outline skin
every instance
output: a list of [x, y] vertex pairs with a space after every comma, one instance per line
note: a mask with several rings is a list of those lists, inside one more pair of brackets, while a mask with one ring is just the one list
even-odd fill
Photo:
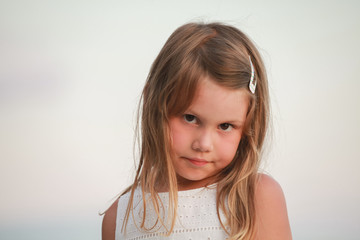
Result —
[[172, 148], [174, 152], [173, 165], [177, 174], [180, 191], [181, 190], [191, 189], [201, 187], [215, 181], [215, 175], [232, 162], [237, 150], [242, 134], [243, 126], [245, 122], [249, 104], [249, 97], [246, 89], [231, 89], [223, 87], [217, 84], [209, 78], [204, 78], [201, 82], [192, 103], [184, 113], [172, 117], [169, 121], [172, 143]]
[[[169, 125], [171, 131], [172, 145], [175, 156], [173, 160], [174, 167], [178, 178], [179, 189], [184, 190], [197, 188], [205, 186], [215, 181], [215, 175], [231, 162], [235, 154], [242, 135], [242, 131], [248, 109], [249, 101], [247, 90], [241, 89], [233, 90], [217, 85], [214, 81], [209, 78], [204, 78], [200, 84], [198, 90], [192, 103], [185, 113], [170, 118]], [[255, 192], [255, 199], [257, 232], [256, 239], [263, 240], [286, 240], [291, 239], [291, 234], [284, 195], [280, 186], [276, 181], [267, 175], [261, 174]], [[102, 240], [115, 240], [116, 216], [118, 201], [117, 199], [106, 212], [103, 219], [102, 230]]]
[[117, 214], [118, 198], [110, 207], [105, 213], [102, 223], [102, 240], [115, 240], [116, 219]]
[[256, 187], [255, 196], [255, 206], [257, 215], [256, 217], [257, 231], [256, 240], [291, 240], [292, 236], [288, 217], [285, 199], [283, 192], [280, 185], [272, 178], [269, 176], [261, 173], [258, 183]]

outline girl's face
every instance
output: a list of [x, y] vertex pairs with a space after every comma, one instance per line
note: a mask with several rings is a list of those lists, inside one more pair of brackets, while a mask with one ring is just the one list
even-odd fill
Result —
[[183, 115], [175, 116], [169, 119], [169, 124], [172, 140], [172, 149], [174, 153], [173, 164], [178, 177], [179, 190], [196, 188], [204, 186], [214, 181], [214, 176], [231, 163], [237, 150], [242, 134], [243, 127], [245, 122], [249, 104], [249, 96], [245, 89], [228, 89], [217, 84], [208, 77], [201, 80], [193, 101], [190, 106]]

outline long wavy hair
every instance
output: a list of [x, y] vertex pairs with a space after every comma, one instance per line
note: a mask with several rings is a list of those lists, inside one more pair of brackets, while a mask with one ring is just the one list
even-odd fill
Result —
[[[190, 106], [200, 81], [204, 76], [208, 76], [221, 86], [233, 89], [248, 89], [250, 98], [250, 102], [243, 134], [233, 161], [217, 175], [217, 208], [219, 220], [231, 239], [253, 239], [256, 232], [254, 195], [261, 153], [268, 123], [269, 108], [267, 78], [263, 62], [259, 53], [252, 41], [242, 32], [234, 27], [219, 23], [189, 23], [178, 28], [169, 38], [152, 65], [143, 91], [138, 114], [139, 118], [137, 128], [140, 133], [140, 154], [134, 182], [124, 193], [131, 192], [122, 229], [126, 233], [126, 226], [133, 208], [133, 200], [135, 188], [141, 187], [143, 199], [148, 193], [158, 216], [158, 222], [166, 229], [168, 236], [172, 232], [177, 214], [178, 190], [176, 174], [171, 160], [172, 156], [170, 133], [168, 122], [170, 117], [183, 112]], [[168, 216], [171, 216], [171, 225], [165, 224], [160, 210], [163, 206], [158, 194], [162, 188], [169, 192], [169, 201]], [[254, 94], [249, 91], [249, 82], [251, 75], [250, 57], [254, 67], [257, 86]], [[139, 228], [149, 231], [154, 229], [155, 225], [151, 228], [145, 228], [146, 213], [145, 209]], [[220, 218], [220, 210], [224, 213], [227, 222], [222, 222]], [[146, 201], [143, 201], [143, 208], [146, 209]]]

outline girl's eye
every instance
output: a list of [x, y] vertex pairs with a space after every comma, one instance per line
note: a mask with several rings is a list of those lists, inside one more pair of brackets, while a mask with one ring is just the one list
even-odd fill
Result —
[[193, 115], [189, 114], [185, 114], [184, 116], [184, 120], [189, 123], [196, 123], [196, 117]]
[[221, 130], [226, 131], [230, 131], [233, 127], [231, 124], [227, 123], [222, 123], [224, 124], [220, 124], [219, 127]]

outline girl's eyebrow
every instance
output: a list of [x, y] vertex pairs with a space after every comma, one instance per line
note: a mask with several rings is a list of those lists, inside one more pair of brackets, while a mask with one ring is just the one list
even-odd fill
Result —
[[[241, 127], [244, 125], [244, 121], [236, 120], [229, 120], [227, 121], [220, 121], [220, 124], [225, 123], [227, 123]], [[198, 114], [194, 111], [190, 109], [187, 109], [184, 113], [184, 114], [188, 114], [193, 115], [200, 120], [202, 119], [202, 116], [199, 114]]]
[[235, 120], [233, 121], [227, 121], [224, 123], [235, 124], [233, 125], [243, 126], [244, 125], [244, 121]]

